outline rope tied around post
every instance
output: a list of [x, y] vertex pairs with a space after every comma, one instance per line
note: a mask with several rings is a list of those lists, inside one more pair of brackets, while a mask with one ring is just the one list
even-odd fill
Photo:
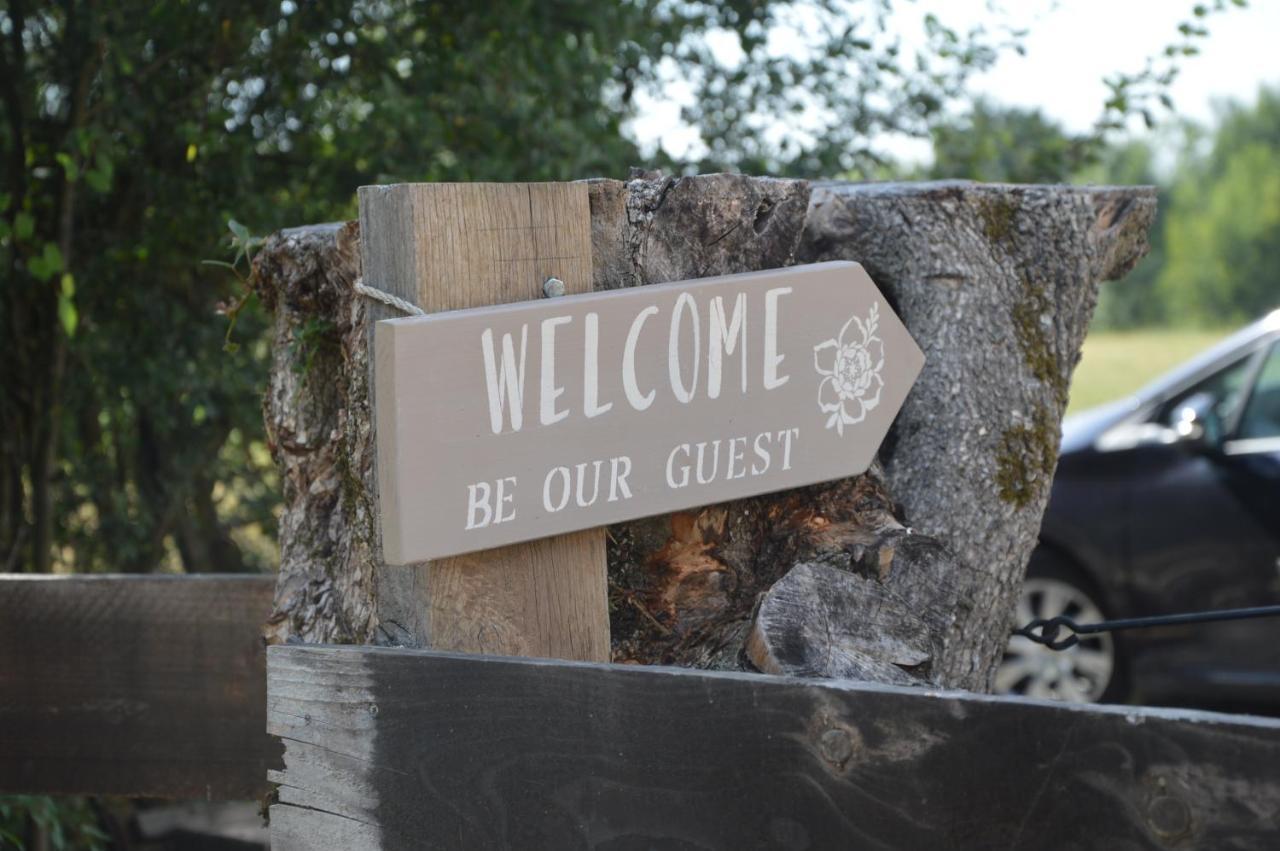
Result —
[[[355, 280], [354, 288], [356, 292], [366, 297], [395, 308], [408, 315], [417, 316], [426, 316], [426, 312], [413, 303], [385, 291], [366, 285], [361, 276]], [[543, 294], [549, 298], [559, 297], [565, 294], [565, 283], [557, 277], [552, 276], [545, 280], [543, 286]]]
[[385, 291], [366, 285], [361, 277], [356, 279], [354, 286], [356, 292], [364, 296], [399, 310], [403, 313], [414, 316], [426, 316], [426, 312], [416, 305], [406, 300]]

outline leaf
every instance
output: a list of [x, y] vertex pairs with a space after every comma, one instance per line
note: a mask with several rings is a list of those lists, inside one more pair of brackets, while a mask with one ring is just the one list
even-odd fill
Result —
[[233, 272], [237, 271], [235, 266], [231, 263], [225, 261], [206, 259], [200, 261], [200, 264], [223, 267]]
[[14, 234], [16, 239], [21, 240], [29, 239], [34, 233], [35, 224], [34, 219], [30, 213], [23, 211], [16, 215], [14, 225]]
[[114, 165], [108, 157], [100, 153], [95, 159], [95, 167], [87, 171], [85, 175], [86, 182], [96, 191], [100, 193], [105, 193], [109, 191], [111, 186], [114, 172]]
[[190, 143], [187, 147], [185, 156], [186, 156], [186, 163], [193, 163], [197, 157], [198, 153], [198, 148], [194, 143]]
[[248, 242], [251, 238], [249, 230], [245, 226], [234, 219], [228, 220], [228, 227], [238, 241], [242, 245]]
[[60, 152], [55, 155], [55, 159], [63, 167], [68, 181], [74, 182], [78, 179], [79, 169], [75, 161], [72, 156], [64, 152]]
[[64, 261], [60, 251], [54, 242], [46, 242], [41, 255], [31, 258], [27, 264], [28, 271], [39, 281], [44, 282], [49, 280], [63, 270]]
[[63, 275], [61, 283], [61, 290], [58, 297], [57, 309], [59, 320], [68, 339], [74, 337], [78, 323], [78, 312], [74, 302], [75, 285], [73, 276], [69, 273]]

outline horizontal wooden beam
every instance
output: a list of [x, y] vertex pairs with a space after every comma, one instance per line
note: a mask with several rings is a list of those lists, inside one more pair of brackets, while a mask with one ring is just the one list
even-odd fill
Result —
[[248, 799], [267, 791], [266, 770], [279, 762], [279, 744], [265, 733], [265, 654], [260, 628], [271, 610], [273, 576], [44, 576], [0, 575], [0, 793], [103, 794], [172, 798]]
[[272, 775], [282, 786], [271, 814], [272, 848], [512, 847], [859, 848], [1268, 847], [1276, 835], [1280, 789], [1280, 721], [1188, 711], [1071, 705], [950, 692], [678, 669], [514, 659], [361, 647], [275, 646], [268, 650], [268, 730], [285, 740], [285, 770]]

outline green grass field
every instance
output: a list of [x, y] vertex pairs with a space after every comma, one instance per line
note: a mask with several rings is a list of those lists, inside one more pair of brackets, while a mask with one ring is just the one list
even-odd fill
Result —
[[1230, 331], [1156, 329], [1119, 332], [1094, 332], [1085, 339], [1082, 359], [1073, 376], [1068, 412], [1074, 413], [1123, 396], [1137, 389], [1152, 379], [1227, 336]]

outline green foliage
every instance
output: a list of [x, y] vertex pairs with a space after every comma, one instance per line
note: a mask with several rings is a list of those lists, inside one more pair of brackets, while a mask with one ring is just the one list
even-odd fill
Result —
[[1111, 131], [1125, 129], [1131, 116], [1140, 116], [1147, 130], [1155, 127], [1157, 108], [1172, 112], [1174, 105], [1169, 94], [1169, 89], [1180, 73], [1182, 62], [1199, 54], [1200, 44], [1209, 34], [1207, 20], [1211, 15], [1247, 6], [1247, 0], [1214, 0], [1193, 4], [1190, 17], [1177, 26], [1177, 38], [1166, 45], [1159, 55], [1147, 58], [1141, 71], [1133, 73], [1117, 73], [1104, 80], [1108, 90], [1103, 112], [1096, 123], [1094, 137], [1101, 140]]
[[[924, 137], [945, 109], [962, 98], [969, 77], [1018, 44], [1021, 35], [997, 24], [961, 33], [926, 15], [919, 50], [907, 50], [891, 22], [892, 0], [554, 0], [506, 0], [471, 4], [402, 0], [68, 2], [45, 4], [0, 0], [0, 327], [0, 567], [123, 571], [260, 569], [270, 567], [276, 483], [262, 431], [260, 403], [268, 367], [267, 319], [244, 285], [258, 235], [291, 225], [352, 217], [355, 186], [393, 181], [551, 180], [620, 175], [643, 158], [628, 130], [643, 102], [665, 99], [673, 86], [691, 94], [683, 115], [697, 141], [690, 161], [674, 161], [663, 150], [644, 156], [649, 165], [683, 171], [725, 168], [785, 175], [883, 174], [886, 166], [872, 144], [887, 132]], [[1064, 151], [1050, 148], [1001, 168], [1028, 179], [1057, 170]], [[323, 353], [324, 330], [301, 340], [313, 365]], [[1007, 132], [1048, 134], [1034, 115]], [[222, 221], [231, 232], [230, 255], [218, 239]]]
[[11, 849], [25, 851], [29, 848], [27, 838], [34, 826], [44, 837], [47, 847], [56, 851], [106, 851], [108, 836], [100, 829], [98, 817], [87, 798], [55, 798], [43, 796], [16, 795], [12, 796], [0, 796], [0, 849]]
[[968, 113], [955, 120], [939, 123], [930, 131], [935, 159], [928, 172], [931, 178], [962, 178], [989, 182], [1042, 183], [1066, 182], [1080, 166], [1086, 150], [1086, 140], [1071, 137], [1055, 122], [1045, 117], [1040, 110], [998, 106], [980, 98]]
[[1168, 258], [1158, 278], [1158, 290], [1175, 322], [1208, 326], [1242, 323], [1280, 306], [1280, 89], [1263, 89], [1253, 107], [1234, 105], [1227, 109], [1207, 155], [1189, 156], [1174, 187], [1168, 217]]

